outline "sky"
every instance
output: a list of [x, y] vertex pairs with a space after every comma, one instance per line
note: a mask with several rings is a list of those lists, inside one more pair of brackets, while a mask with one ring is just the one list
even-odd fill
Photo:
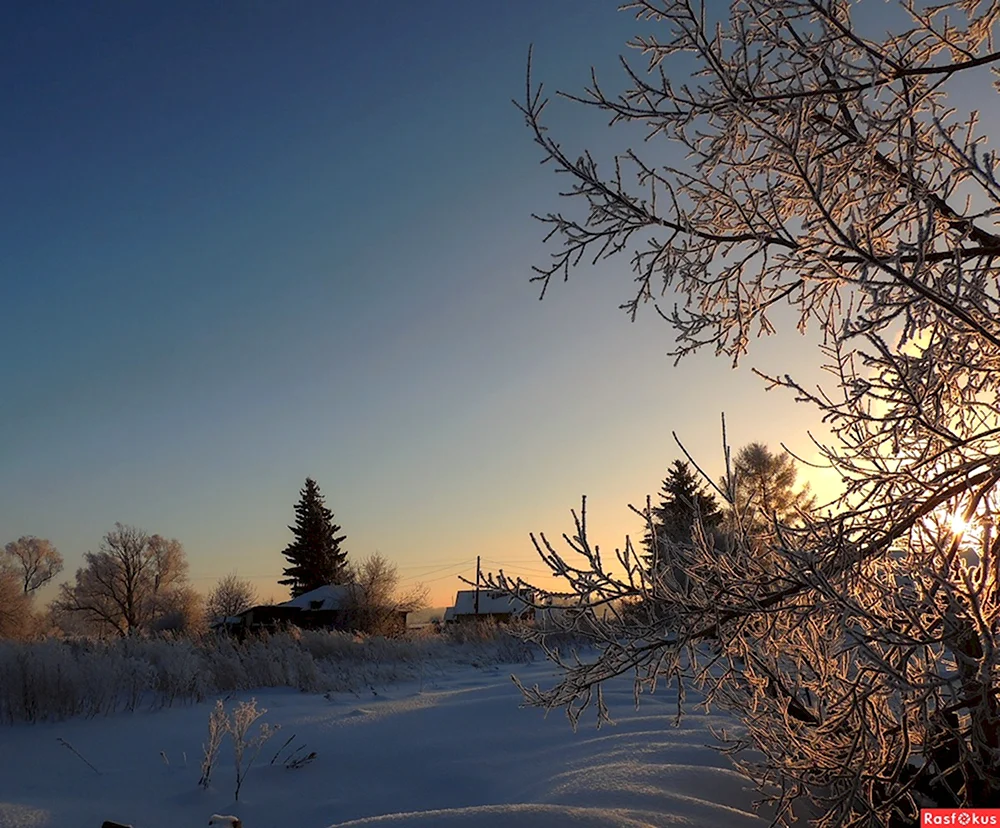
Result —
[[[791, 329], [757, 345], [738, 370], [706, 353], [673, 366], [670, 333], [651, 308], [633, 324], [617, 305], [630, 298], [631, 276], [626, 259], [580, 269], [540, 300], [530, 267], [547, 259], [543, 228], [530, 216], [559, 208], [561, 180], [545, 167], [511, 98], [523, 96], [526, 52], [534, 43], [534, 73], [550, 89], [583, 90], [592, 64], [612, 80], [627, 39], [649, 27], [597, 0], [510, 0], [500, 4], [431, 0], [382, 4], [181, 2], [169, 4], [4, 3], [0, 9], [0, 294], [5, 340], [0, 370], [0, 543], [28, 534], [51, 539], [67, 561], [60, 580], [69, 578], [117, 521], [182, 541], [200, 592], [233, 569], [254, 582], [262, 598], [285, 598], [279, 585], [295, 500], [307, 475], [316, 478], [356, 560], [377, 551], [397, 564], [406, 584], [425, 582], [433, 606], [449, 603], [480, 555], [485, 570], [541, 576], [529, 532], [572, 533], [571, 512], [587, 494], [591, 540], [609, 552], [642, 527], [627, 507], [656, 492], [677, 450], [673, 430], [713, 477], [722, 473], [720, 415], [726, 414], [731, 444], [783, 442], [808, 456], [815, 415], [780, 391], [766, 392], [750, 367], [816, 377], [817, 352]], [[570, 156], [622, 145], [601, 115], [556, 101], [549, 122]]]

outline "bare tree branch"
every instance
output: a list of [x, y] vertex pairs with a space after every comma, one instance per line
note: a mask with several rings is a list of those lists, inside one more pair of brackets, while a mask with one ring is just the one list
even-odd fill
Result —
[[[549, 648], [563, 675], [551, 689], [523, 688], [530, 704], [565, 708], [574, 724], [591, 702], [606, 717], [598, 688], [609, 677], [633, 672], [638, 690], [664, 680], [698, 684], [710, 701], [739, 714], [747, 735], [730, 743], [734, 756], [786, 819], [795, 796], [809, 796], [819, 807], [821, 827], [910, 824], [921, 807], [1000, 804], [1000, 350], [1000, 180], [976, 112], [960, 118], [947, 97], [956, 80], [998, 92], [1000, 5], [962, 2], [931, 6], [906, 0], [886, 8], [890, 31], [864, 31], [847, 0], [739, 0], [718, 23], [718, 10], [693, 0], [640, 0], [626, 4], [646, 30], [629, 44], [646, 59], [643, 69], [622, 58], [624, 88], [612, 95], [593, 73], [584, 93], [559, 95], [608, 115], [612, 127], [637, 126], [647, 137], [643, 152], [626, 147], [601, 164], [591, 152], [569, 152], [548, 133], [549, 101], [532, 82], [530, 53], [521, 112], [545, 163], [569, 177], [568, 210], [537, 217], [561, 247], [532, 276], [543, 288], [581, 263], [627, 257], [633, 270], [632, 296], [621, 304], [634, 320], [647, 302], [671, 326], [676, 360], [706, 348], [737, 363], [788, 309], [799, 331], [818, 329], [828, 385], [809, 389], [788, 374], [763, 377], [815, 409], [831, 433], [819, 463], [840, 474], [843, 496], [822, 510], [754, 518], [740, 494], [739, 467], [725, 447], [726, 478], [710, 482], [729, 505], [726, 540], [696, 525], [689, 543], [672, 540], [656, 550], [667, 565], [650, 572], [627, 538], [612, 575], [587, 536], [585, 503], [563, 555], [543, 535], [531, 536], [537, 552], [577, 601], [567, 625], [598, 645], [597, 658], [576, 662]], [[487, 585], [516, 591], [524, 585], [499, 573]], [[764, 758], [755, 764], [738, 759], [748, 747]]]

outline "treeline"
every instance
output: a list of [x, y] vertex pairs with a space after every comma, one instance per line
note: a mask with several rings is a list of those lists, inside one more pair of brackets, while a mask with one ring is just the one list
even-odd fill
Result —
[[[57, 635], [96, 637], [127, 637], [139, 634], [164, 633], [199, 635], [214, 621], [234, 616], [256, 605], [259, 599], [253, 585], [235, 572], [226, 575], [203, 597], [190, 585], [188, 559], [181, 541], [118, 522], [102, 537], [97, 551], [88, 551], [72, 579], [59, 585], [57, 596], [45, 608], [37, 607], [36, 592], [63, 571], [63, 556], [49, 540], [28, 535], [5, 545], [0, 556], [0, 638], [25, 640]], [[327, 584], [357, 584], [350, 613], [356, 627], [365, 632], [379, 633], [381, 622], [395, 613], [422, 608], [427, 593], [421, 586], [402, 592], [397, 566], [378, 553], [355, 562], [350, 560], [342, 545], [346, 538], [325, 503], [316, 480], [307, 478], [294, 509], [293, 539], [281, 553], [286, 563], [280, 583], [289, 587], [293, 598]]]

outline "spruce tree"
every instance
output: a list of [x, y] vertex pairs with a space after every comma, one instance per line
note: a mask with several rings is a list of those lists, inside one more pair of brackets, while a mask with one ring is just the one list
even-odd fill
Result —
[[696, 517], [700, 518], [705, 529], [713, 529], [719, 526], [722, 516], [714, 496], [703, 488], [686, 462], [675, 460], [669, 470], [667, 478], [663, 481], [660, 504], [651, 509], [652, 532], [648, 526], [643, 542], [646, 552], [645, 560], [650, 573], [658, 568], [658, 553], [666, 542], [677, 544], [690, 544]]
[[347, 576], [347, 552], [340, 549], [340, 544], [346, 539], [346, 535], [336, 536], [342, 527], [333, 523], [333, 513], [325, 507], [323, 497], [315, 480], [307, 477], [298, 502], [295, 506], [296, 520], [295, 525], [289, 527], [295, 537], [282, 553], [288, 560], [289, 566], [282, 571], [286, 577], [278, 582], [289, 587], [293, 598], [325, 585], [342, 583]]

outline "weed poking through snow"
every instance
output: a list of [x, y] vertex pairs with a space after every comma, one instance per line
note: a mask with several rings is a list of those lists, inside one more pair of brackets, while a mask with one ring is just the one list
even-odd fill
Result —
[[[218, 700], [210, 715], [208, 738], [203, 747], [202, 774], [198, 785], [208, 789], [224, 736], [228, 733], [232, 737], [235, 774], [235, 789], [234, 796], [237, 801], [247, 774], [257, 758], [263, 745], [279, 730], [279, 726], [274, 726], [258, 721], [267, 709], [257, 708], [255, 699], [235, 704], [231, 714], [227, 714], [223, 702]], [[256, 732], [252, 732], [256, 723]]]
[[236, 774], [235, 799], [239, 801], [239, 794], [244, 780], [264, 744], [280, 728], [261, 722], [255, 734], [251, 736], [251, 730], [259, 718], [268, 711], [256, 708], [256, 700], [252, 698], [249, 702], [239, 702], [234, 709], [229, 724], [229, 732], [233, 739], [234, 747], [234, 761]]
[[201, 767], [202, 773], [198, 785], [208, 789], [211, 777], [223, 738], [228, 728], [228, 720], [222, 700], [218, 700], [209, 717], [208, 738], [203, 745], [203, 757]]

